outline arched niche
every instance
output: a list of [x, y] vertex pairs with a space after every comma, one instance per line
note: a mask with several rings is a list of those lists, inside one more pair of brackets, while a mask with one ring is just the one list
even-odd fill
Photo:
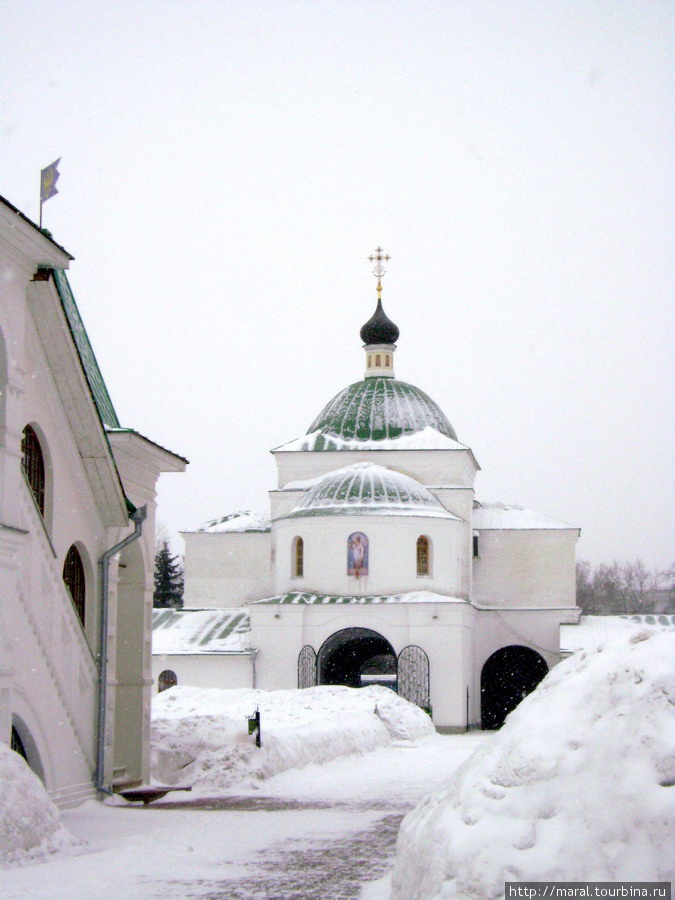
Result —
[[518, 645], [510, 645], [499, 649], [489, 657], [482, 668], [481, 677], [481, 720], [483, 730], [500, 729], [507, 716], [527, 695], [533, 691], [548, 672], [547, 663], [538, 652], [526, 646]]
[[330, 636], [320, 648], [317, 659], [317, 669], [318, 683], [359, 687], [370, 682], [369, 675], [394, 676], [394, 686], [397, 667], [396, 655], [390, 642], [376, 631], [360, 627], [344, 628]]

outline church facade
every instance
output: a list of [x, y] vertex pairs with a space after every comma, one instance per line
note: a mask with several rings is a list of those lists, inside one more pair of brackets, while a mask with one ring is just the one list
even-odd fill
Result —
[[181, 611], [155, 610], [153, 669], [160, 689], [174, 683], [224, 687], [299, 688], [322, 684], [385, 684], [430, 712], [439, 731], [499, 726], [505, 716], [560, 658], [560, 625], [579, 621], [575, 600], [575, 548], [579, 529], [524, 508], [480, 504], [473, 488], [479, 465], [471, 449], [460, 441], [441, 408], [423, 391], [394, 377], [394, 356], [400, 331], [386, 315], [381, 302], [381, 251], [377, 251], [378, 299], [375, 313], [359, 332], [365, 352], [365, 376], [332, 398], [301, 437], [273, 450], [279, 481], [270, 494], [269, 520], [242, 513], [209, 522], [197, 531], [185, 533], [185, 608]]
[[187, 462], [131, 429], [121, 428], [85, 330], [66, 275], [72, 257], [10, 203], [0, 197], [0, 739], [26, 758], [58, 805], [69, 806], [89, 797], [150, 779], [151, 618], [155, 543], [155, 486], [160, 473], [182, 471]]

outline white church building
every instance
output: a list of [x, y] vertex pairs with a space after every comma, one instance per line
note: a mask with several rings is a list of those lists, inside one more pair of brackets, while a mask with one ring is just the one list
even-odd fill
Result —
[[119, 423], [65, 274], [73, 257], [4, 198], [0, 198], [0, 739], [26, 758], [59, 806], [72, 805], [85, 798], [150, 780], [151, 621], [155, 543], [155, 490], [159, 473], [184, 471], [186, 461]]
[[579, 621], [575, 600], [575, 547], [580, 529], [524, 508], [480, 503], [473, 488], [479, 465], [471, 448], [461, 442], [441, 408], [422, 390], [395, 377], [394, 358], [400, 329], [385, 315], [381, 300], [382, 252], [375, 255], [378, 295], [376, 311], [359, 332], [365, 353], [365, 377], [346, 387], [326, 404], [303, 436], [273, 450], [278, 472], [278, 484], [270, 493], [269, 519], [243, 513], [224, 517], [185, 534], [185, 609], [154, 611], [153, 672], [159, 690], [174, 684], [281, 689], [327, 684], [386, 684], [430, 712], [439, 731], [499, 727], [506, 715], [561, 658], [560, 625]]

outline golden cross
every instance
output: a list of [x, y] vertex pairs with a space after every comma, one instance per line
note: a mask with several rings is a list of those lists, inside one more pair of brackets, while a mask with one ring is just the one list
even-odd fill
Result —
[[373, 273], [378, 279], [377, 289], [378, 293], [378, 299], [381, 299], [381, 294], [382, 290], [381, 279], [387, 272], [382, 263], [387, 261], [391, 258], [388, 254], [384, 254], [382, 248], [378, 246], [373, 254], [368, 257], [369, 260], [376, 263], [373, 269]]

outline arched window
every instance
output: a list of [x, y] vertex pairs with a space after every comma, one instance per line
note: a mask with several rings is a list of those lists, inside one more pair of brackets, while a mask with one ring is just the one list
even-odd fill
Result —
[[81, 622], [84, 626], [85, 616], [85, 601], [86, 587], [84, 567], [82, 561], [81, 556], [75, 545], [72, 545], [68, 551], [65, 560], [63, 568], [63, 580], [70, 593], [74, 605]]
[[428, 576], [430, 573], [430, 543], [428, 537], [423, 535], [418, 538], [416, 547], [417, 573], [418, 576]]
[[177, 685], [177, 677], [175, 672], [171, 670], [165, 670], [160, 673], [158, 680], [158, 692], [162, 692], [172, 687]]
[[304, 542], [302, 538], [298, 536], [293, 540], [292, 561], [292, 573], [293, 577], [302, 577], [304, 573]]
[[22, 466], [37, 505], [43, 518], [45, 513], [45, 469], [43, 453], [36, 433], [31, 426], [27, 425], [23, 431], [22, 446]]

